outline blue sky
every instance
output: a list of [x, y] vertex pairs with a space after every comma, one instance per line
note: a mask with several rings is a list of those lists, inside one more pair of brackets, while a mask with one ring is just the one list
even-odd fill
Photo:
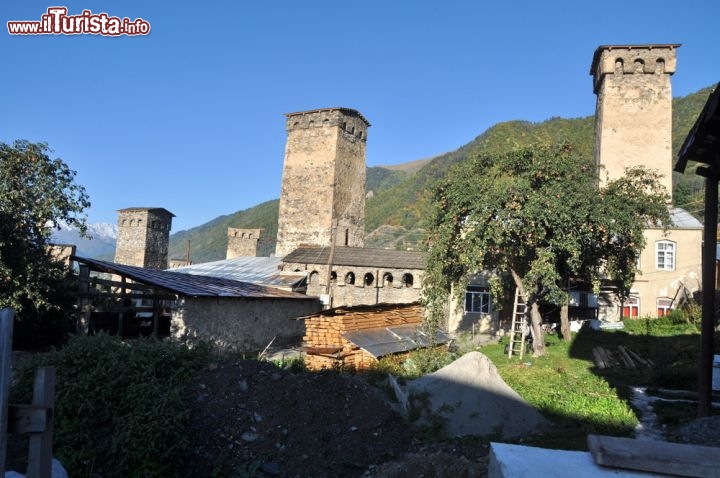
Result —
[[[90, 222], [116, 222], [116, 209], [139, 206], [164, 207], [176, 214], [173, 233], [279, 196], [285, 140], [284, 113], [333, 106], [356, 108], [372, 123], [367, 144], [367, 163], [371, 166], [395, 164], [437, 155], [463, 145], [497, 122], [517, 119], [540, 121], [554, 116], [575, 117], [594, 115], [595, 101], [589, 69], [595, 47], [610, 44], [682, 43], [673, 82], [673, 96], [683, 96], [720, 81], [720, 36], [717, 32], [720, 4], [717, 0], [671, 1], [610, 0], [605, 2], [571, 1], [318, 1], [102, 2], [88, 0], [50, 3], [13, 0], [3, 2], [0, 41], [3, 62], [0, 87], [0, 141], [9, 142], [19, 138], [45, 142], [74, 170], [91, 197]], [[141, 17], [152, 25], [149, 36], [44, 35], [18, 36], [7, 34], [6, 21], [39, 20], [49, 6], [64, 5], [72, 15], [84, 10], [133, 19]]]

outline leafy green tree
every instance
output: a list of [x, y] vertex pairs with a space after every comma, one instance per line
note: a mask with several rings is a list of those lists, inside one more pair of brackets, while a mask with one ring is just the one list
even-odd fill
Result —
[[527, 301], [534, 337], [534, 355], [544, 355], [544, 342], [539, 305], [541, 301], [561, 306], [567, 303], [567, 293], [564, 287], [570, 277], [598, 285], [601, 278], [613, 281], [622, 295], [627, 293], [634, 277], [636, 260], [644, 245], [643, 229], [648, 222], [661, 225], [669, 224], [668, 195], [660, 185], [655, 174], [642, 169], [628, 169], [625, 176], [599, 188], [597, 168], [585, 155], [576, 155], [570, 146], [537, 145], [493, 155], [480, 155], [456, 166], [434, 191], [428, 239], [429, 256], [424, 296], [430, 311], [429, 321], [432, 328], [444, 320], [451, 290], [464, 291], [469, 275], [482, 271], [490, 271], [495, 279], [491, 289], [497, 298], [501, 293], [501, 277], [508, 275]]
[[56, 319], [61, 304], [68, 303], [62, 292], [65, 272], [62, 266], [55, 260], [48, 247], [53, 230], [59, 226], [60, 221], [76, 226], [84, 234], [86, 230], [84, 211], [90, 204], [84, 188], [75, 183], [75, 173], [61, 159], [51, 159], [48, 155], [51, 151], [47, 144], [18, 140], [11, 145], [0, 142], [0, 307], [13, 307], [16, 311], [20, 322], [38, 320], [49, 317]]

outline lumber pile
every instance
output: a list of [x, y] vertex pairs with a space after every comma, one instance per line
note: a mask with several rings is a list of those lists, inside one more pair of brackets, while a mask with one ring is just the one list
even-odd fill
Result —
[[347, 340], [342, 336], [343, 332], [371, 329], [375, 329], [408, 324], [419, 324], [423, 319], [424, 308], [416, 304], [379, 304], [374, 306], [360, 306], [332, 309], [304, 318], [306, 332], [303, 338], [304, 344], [306, 367], [310, 370], [333, 369], [346, 369], [365, 370], [371, 368], [377, 361], [374, 357]]
[[636, 352], [623, 346], [618, 346], [614, 354], [608, 349], [599, 346], [595, 346], [592, 350], [594, 364], [599, 369], [607, 369], [615, 367], [622, 366], [628, 369], [654, 368], [654, 364], [652, 360], [642, 357]]

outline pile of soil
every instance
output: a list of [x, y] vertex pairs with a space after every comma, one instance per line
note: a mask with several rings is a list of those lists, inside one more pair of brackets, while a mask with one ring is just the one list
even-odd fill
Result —
[[188, 390], [193, 405], [191, 415], [191, 454], [188, 458], [186, 476], [257, 476], [312, 477], [361, 476], [384, 477], [425, 476], [472, 477], [485, 475], [487, 447], [476, 443], [425, 443], [414, 435], [411, 429], [392, 408], [381, 390], [371, 385], [360, 376], [329, 371], [317, 373], [304, 372], [292, 373], [267, 362], [237, 360], [228, 358], [212, 364]]
[[420, 409], [423, 400], [427, 400], [427, 409], [430, 419], [443, 418], [442, 426], [447, 436], [493, 436], [497, 438], [508, 439], [520, 437], [539, 432], [550, 426], [538, 411], [524, 400], [502, 379], [495, 366], [485, 355], [479, 352], [471, 352], [439, 370], [411, 382], [408, 386], [414, 406]]

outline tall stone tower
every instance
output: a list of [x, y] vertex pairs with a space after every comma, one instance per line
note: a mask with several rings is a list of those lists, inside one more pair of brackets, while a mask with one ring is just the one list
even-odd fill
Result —
[[169, 236], [173, 214], [163, 208], [126, 208], [118, 211], [118, 233], [115, 257], [116, 263], [158, 270], [168, 269], [168, 258]]
[[360, 247], [364, 245], [365, 184], [366, 174], [366, 144], [369, 122], [356, 110], [345, 108], [327, 108], [286, 114], [287, 139], [279, 211], [276, 256], [283, 257], [302, 244], [326, 246], [331, 244], [331, 230], [335, 231], [337, 245]]
[[245, 229], [228, 227], [228, 243], [226, 253], [226, 259], [231, 259], [239, 257], [256, 257], [260, 235], [264, 229]]
[[662, 175], [661, 184], [672, 194], [672, 98], [670, 77], [676, 70], [676, 49], [681, 45], [675, 44], [635, 45], [601, 46], [595, 50], [590, 73], [594, 81], [594, 91], [597, 96], [595, 138], [595, 154], [597, 163], [601, 166], [600, 174], [601, 182], [623, 176], [625, 168], [632, 166], [641, 166], [655, 170]]

